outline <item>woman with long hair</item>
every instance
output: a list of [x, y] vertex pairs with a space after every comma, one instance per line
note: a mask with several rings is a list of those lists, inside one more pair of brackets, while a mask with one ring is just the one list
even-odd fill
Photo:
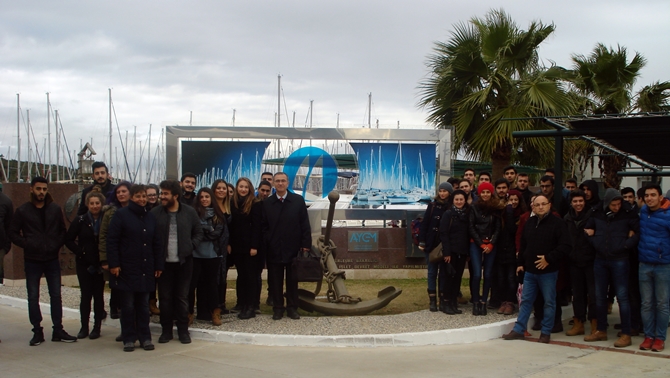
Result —
[[245, 319], [255, 317], [254, 305], [258, 294], [256, 270], [258, 255], [258, 251], [251, 247], [251, 239], [256, 236], [253, 231], [260, 229], [261, 203], [254, 195], [254, 186], [248, 178], [243, 177], [237, 180], [231, 206], [230, 239], [229, 246], [232, 260], [237, 269], [238, 276], [237, 283], [238, 302], [241, 308], [238, 318]]
[[[228, 230], [231, 216], [230, 212], [231, 198], [228, 191], [228, 184], [222, 179], [217, 179], [212, 184], [211, 189], [213, 193], [213, 205], [218, 208], [224, 216], [226, 227]], [[229, 252], [227, 247], [219, 257], [221, 259], [219, 271], [217, 275], [218, 299], [221, 314], [228, 314], [229, 312], [226, 307], [227, 276], [229, 268], [229, 264], [233, 260], [228, 258]]]
[[[199, 293], [198, 297], [204, 299], [206, 303], [197, 307], [200, 309], [207, 309], [207, 314], [211, 315], [212, 324], [218, 326], [222, 324], [220, 319], [221, 311], [219, 306], [217, 280], [221, 261], [220, 257], [222, 253], [227, 253], [228, 235], [225, 217], [218, 207], [214, 203], [214, 194], [211, 189], [204, 187], [199, 190], [196, 199], [195, 209], [198, 213], [203, 231], [203, 239], [193, 252], [193, 269], [189, 297], [189, 317], [193, 319], [194, 308], [196, 297], [196, 288]], [[201, 296], [200, 290], [204, 292]]]
[[446, 277], [444, 288], [444, 298], [446, 302], [442, 311], [449, 315], [459, 314], [463, 312], [457, 308], [458, 304], [457, 298], [460, 291], [462, 277], [469, 253], [469, 249], [470, 245], [468, 232], [469, 228], [469, 215], [470, 207], [467, 201], [468, 195], [465, 191], [459, 190], [455, 190], [452, 194], [451, 206], [443, 213], [440, 223], [439, 229], [442, 246], [444, 261], [446, 265], [445, 273]]
[[419, 235], [419, 249], [423, 250], [425, 254], [427, 267], [427, 276], [428, 286], [427, 290], [429, 298], [429, 310], [432, 312], [438, 312], [437, 299], [437, 288], [439, 287], [440, 306], [442, 310], [445, 303], [444, 292], [444, 283], [446, 275], [444, 270], [445, 266], [444, 262], [431, 263], [429, 260], [429, 254], [434, 248], [440, 244], [439, 226], [441, 217], [448, 207], [450, 203], [450, 196], [453, 191], [453, 187], [448, 182], [444, 182], [439, 185], [436, 197], [427, 207], [421, 225]]
[[[99, 233], [102, 216], [102, 209], [105, 199], [98, 186], [94, 186], [84, 200], [88, 210], [85, 214], [78, 216], [71, 224], [66, 235], [65, 242], [66, 247], [76, 255], [76, 271], [81, 293], [80, 308], [81, 328], [76, 338], [82, 339], [88, 336], [92, 340], [100, 337], [101, 325], [107, 314], [104, 308], [104, 279], [101, 267], [98, 246]], [[94, 326], [89, 335], [89, 322], [92, 299], [94, 304]]]
[[[107, 200], [107, 205], [103, 207], [104, 216], [101, 223], [99, 235], [99, 252], [101, 265], [104, 270], [108, 270], [107, 259], [107, 234], [110, 222], [113, 216], [118, 209], [128, 206], [130, 202], [130, 189], [132, 185], [129, 181], [123, 181], [116, 185], [114, 191], [109, 194]], [[110, 317], [118, 320], [121, 306], [117, 291], [110, 286], [111, 291], [110, 296]], [[119, 336], [116, 341], [121, 341]]]
[[[501, 226], [500, 217], [500, 203], [494, 193], [495, 191], [492, 184], [488, 182], [484, 182], [478, 185], [478, 200], [472, 205], [469, 217], [470, 236], [472, 241], [470, 245], [470, 256], [472, 268], [470, 272], [470, 288], [473, 306], [473, 315], [487, 315], [486, 305], [491, 287], [493, 274], [493, 268], [496, 252], [496, 245], [498, 241]], [[484, 271], [483, 292], [480, 295], [480, 287], [482, 279], [482, 267]]]
[[516, 247], [515, 238], [519, 220], [522, 214], [527, 211], [522, 194], [517, 189], [513, 189], [508, 192], [507, 204], [503, 211], [502, 225], [500, 235], [496, 256], [496, 285], [498, 289], [499, 297], [501, 304], [497, 312], [498, 314], [511, 315], [514, 313], [515, 309], [517, 286], [516, 270], [517, 266]]
[[154, 346], [152, 342], [150, 328], [149, 293], [155, 289], [155, 278], [160, 277], [164, 267], [165, 258], [162, 253], [161, 239], [157, 230], [156, 218], [146, 207], [147, 201], [145, 185], [133, 185], [130, 189], [130, 203], [116, 212], [109, 225], [107, 237], [107, 250], [109, 269], [111, 277], [110, 286], [119, 291], [122, 305], [121, 316], [121, 323], [123, 350], [127, 352], [134, 351], [136, 339], [140, 341], [140, 347], [146, 350], [153, 350]]

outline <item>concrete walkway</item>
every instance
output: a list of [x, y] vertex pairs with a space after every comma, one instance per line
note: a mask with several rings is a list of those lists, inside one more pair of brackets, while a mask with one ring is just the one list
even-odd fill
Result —
[[[122, 352], [121, 344], [113, 341], [120, 329], [105, 325], [100, 340], [84, 339], [72, 344], [50, 342], [48, 315], [43, 323], [47, 340], [44, 344], [34, 347], [28, 345], [31, 333], [26, 310], [0, 304], [0, 377], [107, 377], [126, 376], [167, 377], [310, 377], [433, 377], [444, 376], [467, 377], [508, 377], [525, 376], [540, 377], [573, 376], [611, 377], [618, 376], [641, 377], [668, 377], [670, 373], [670, 360], [667, 352], [650, 356], [632, 353], [638, 348], [627, 348], [630, 353], [617, 353], [601, 349], [569, 347], [559, 343], [546, 345], [530, 341], [505, 341], [497, 339], [484, 342], [456, 345], [368, 348], [276, 347], [235, 344], [198, 340], [186, 346], [174, 341], [166, 344], [156, 344], [156, 351], [137, 350], [131, 353]], [[64, 324], [67, 332], [76, 333], [79, 327], [78, 320], [65, 319]], [[552, 335], [553, 340], [582, 339]], [[606, 348], [614, 341], [612, 337], [609, 342], [595, 343]], [[633, 340], [641, 343], [641, 337]]]

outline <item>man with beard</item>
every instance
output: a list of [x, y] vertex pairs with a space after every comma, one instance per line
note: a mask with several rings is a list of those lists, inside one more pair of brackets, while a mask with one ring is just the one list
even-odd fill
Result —
[[599, 197], [599, 193], [598, 186], [597, 182], [593, 180], [585, 180], [578, 188], [583, 191], [585, 195], [586, 203], [587, 208], [591, 208], [594, 209], [600, 207], [601, 201]]
[[99, 186], [102, 194], [106, 197], [111, 192], [115, 189], [115, 184], [114, 186], [109, 178], [108, 168], [105, 163], [97, 161], [92, 164], [94, 184], [86, 188], [82, 192], [82, 194], [79, 207], [76, 215], [81, 215], [85, 214], [88, 210], [85, 199], [86, 197], [91, 191], [94, 186]]
[[519, 173], [517, 176], [517, 190], [521, 193], [523, 198], [526, 205], [530, 208], [531, 200], [534, 194], [529, 188], [529, 178], [528, 174], [524, 173]]
[[180, 202], [194, 208], [196, 203], [196, 196], [195, 192], [196, 184], [196, 177], [194, 173], [187, 172], [182, 175], [180, 182], [182, 193], [179, 197]]
[[188, 331], [188, 311], [189, 301], [188, 297], [193, 266], [193, 251], [204, 237], [199, 217], [194, 208], [190, 206], [183, 206], [180, 200], [180, 183], [174, 180], [165, 180], [159, 184], [161, 191], [160, 195], [161, 205], [150, 211], [157, 217], [157, 232], [160, 236], [165, 262], [163, 272], [158, 283], [160, 318], [162, 329], [162, 333], [159, 338], [159, 343], [168, 343], [173, 337], [173, 323], [176, 319], [178, 336], [181, 343], [186, 344], [191, 342], [190, 335]]
[[39, 303], [40, 281], [43, 274], [46, 279], [50, 298], [51, 316], [53, 326], [52, 341], [75, 342], [77, 338], [66, 333], [62, 324], [61, 269], [58, 257], [60, 250], [64, 243], [66, 231], [61, 207], [54, 203], [48, 191], [48, 181], [42, 177], [36, 177], [31, 180], [30, 193], [30, 201], [19, 207], [13, 217], [10, 229], [10, 238], [12, 242], [24, 250], [24, 261], [28, 299], [28, 308], [30, 321], [33, 326], [33, 336], [29, 344], [34, 347], [45, 341], [43, 330], [41, 326], [42, 316]]

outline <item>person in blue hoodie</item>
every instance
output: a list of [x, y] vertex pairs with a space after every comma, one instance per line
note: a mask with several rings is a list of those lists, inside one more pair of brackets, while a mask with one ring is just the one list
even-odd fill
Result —
[[660, 186], [652, 184], [644, 188], [644, 195], [645, 205], [641, 208], [640, 221], [640, 241], [638, 247], [640, 293], [642, 302], [641, 308], [645, 339], [639, 349], [659, 352], [663, 350], [667, 332], [667, 327], [670, 316], [669, 304], [670, 300], [670, 200], [662, 196]]
[[621, 334], [618, 340], [614, 343], [614, 347], [625, 347], [631, 345], [631, 311], [628, 293], [628, 281], [630, 265], [629, 255], [634, 252], [639, 236], [639, 217], [634, 213], [627, 210], [623, 207], [623, 198], [617, 189], [608, 188], [605, 193], [603, 204], [595, 210], [584, 228], [584, 232], [589, 236], [589, 240], [596, 250], [596, 256], [594, 262], [595, 292], [596, 296], [597, 328], [596, 332], [586, 336], [584, 340], [588, 342], [607, 340], [607, 298], [608, 284], [612, 283], [618, 300], [621, 323]]

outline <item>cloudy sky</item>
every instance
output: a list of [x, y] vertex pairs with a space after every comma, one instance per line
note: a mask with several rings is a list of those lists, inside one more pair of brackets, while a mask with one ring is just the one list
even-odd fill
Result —
[[[532, 19], [555, 24], [558, 30], [541, 46], [541, 58], [569, 68], [571, 54], [588, 54], [597, 42], [613, 46], [619, 44], [644, 55], [648, 61], [637, 87], [659, 80], [670, 80], [669, 70], [670, 1], [665, 0], [515, 1], [347, 1], [231, 1], [227, 0], [153, 1], [23, 1], [0, 0], [0, 153], [16, 157], [16, 93], [20, 94], [23, 118], [29, 108], [35, 136], [41, 145], [47, 136], [46, 92], [50, 93], [53, 109], [58, 109], [71, 151], [92, 138], [100, 159], [108, 147], [108, 88], [111, 88], [119, 128], [132, 134], [137, 125], [138, 140], [145, 140], [151, 123], [155, 142], [161, 126], [188, 123], [191, 110], [194, 125], [230, 125], [236, 108], [236, 125], [273, 126], [277, 109], [277, 75], [282, 74], [282, 126], [292, 121], [294, 111], [296, 127], [305, 127], [310, 100], [314, 100], [313, 123], [315, 127], [334, 127], [339, 113], [341, 127], [360, 127], [367, 122], [368, 93], [373, 93], [372, 122], [378, 119], [381, 127], [425, 127], [425, 112], [417, 108], [417, 85], [427, 73], [425, 62], [434, 42], [448, 39], [453, 25], [502, 6], [524, 29]], [[25, 145], [25, 126], [21, 120], [22, 140]], [[118, 146], [117, 134], [113, 145]]]

